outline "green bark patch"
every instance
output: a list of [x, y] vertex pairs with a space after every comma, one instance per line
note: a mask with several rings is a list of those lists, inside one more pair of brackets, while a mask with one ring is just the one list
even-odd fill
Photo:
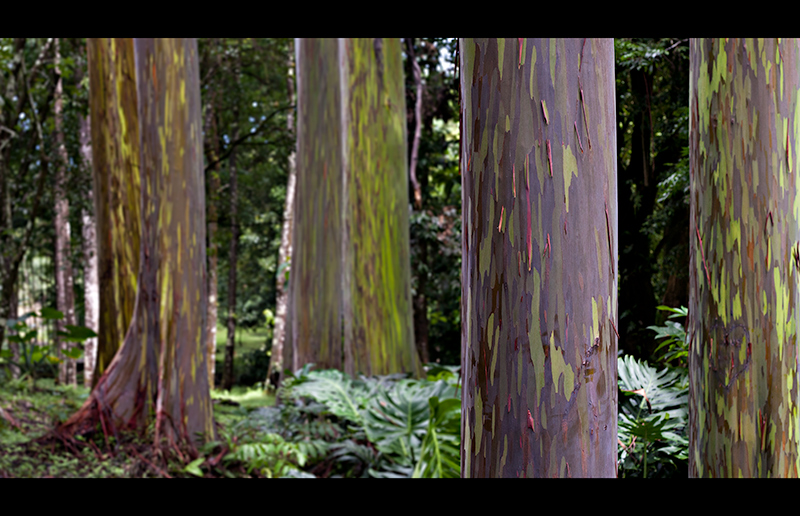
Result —
[[690, 45], [691, 72], [690, 93], [691, 228], [690, 313], [687, 330], [690, 338], [689, 472], [695, 477], [797, 477], [800, 461], [797, 410], [797, 272], [791, 250], [800, 238], [797, 184], [790, 172], [796, 169], [795, 143], [798, 137], [799, 49], [797, 39], [730, 39], [692, 39]]

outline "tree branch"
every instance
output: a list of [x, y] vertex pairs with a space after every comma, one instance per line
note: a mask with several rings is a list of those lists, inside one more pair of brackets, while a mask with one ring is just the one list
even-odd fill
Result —
[[[208, 163], [205, 168], [205, 172], [207, 172], [218, 163], [227, 158], [237, 146], [249, 139], [249, 138], [258, 134], [264, 129], [268, 121], [277, 114], [288, 109], [293, 109], [294, 105], [288, 105], [277, 109], [272, 112], [263, 119], [255, 129], [248, 132], [230, 143], [217, 159]], [[206, 153], [210, 152], [209, 149]]]

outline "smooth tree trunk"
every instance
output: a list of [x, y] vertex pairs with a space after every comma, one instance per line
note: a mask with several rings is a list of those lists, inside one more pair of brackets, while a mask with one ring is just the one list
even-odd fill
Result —
[[800, 140], [800, 42], [796, 39], [691, 39], [690, 44], [690, 168], [691, 178], [689, 348], [689, 475], [693, 477], [798, 477], [800, 437], [798, 425], [798, 275], [800, 271], [800, 192], [797, 180], [799, 162], [797, 145]]
[[292, 353], [293, 368], [314, 361], [318, 368], [343, 368], [347, 373], [373, 375], [408, 371], [418, 377], [422, 371], [414, 345], [411, 301], [405, 108], [400, 41], [396, 39], [362, 38], [354, 39], [302, 39], [297, 41], [298, 87], [298, 162], [291, 284]]
[[[85, 209], [82, 212], [82, 235], [84, 279], [84, 304], [85, 310], [84, 325], [97, 333], [99, 317], [99, 294], [98, 271], [97, 238], [94, 211]], [[84, 342], [84, 384], [87, 388], [92, 386], [97, 353], [97, 338], [90, 338]], [[92, 166], [90, 120], [88, 116], [81, 116], [80, 123], [81, 156], [85, 165], [90, 171]], [[95, 188], [87, 193], [93, 205]]]
[[[293, 145], [288, 162], [288, 180], [281, 238], [281, 244], [279, 250], [278, 272], [276, 280], [276, 286], [277, 296], [272, 348], [267, 381], [276, 388], [283, 368], [283, 347], [285, 342], [289, 291], [286, 281], [286, 273], [290, 268], [290, 263], [292, 252], [292, 234], [294, 214], [294, 204], [296, 181], [296, 146]], [[294, 105], [296, 101], [295, 96], [293, 46], [290, 42], [290, 50], [288, 62], [287, 87], [290, 105]], [[287, 114], [287, 132], [293, 139], [295, 136], [294, 108]]]
[[614, 77], [614, 47], [611, 39], [505, 39], [464, 39], [460, 41], [462, 120], [463, 241], [462, 288], [462, 477], [616, 477], [617, 466], [617, 208]]
[[133, 317], [140, 261], [141, 219], [141, 176], [139, 168], [140, 152], [138, 107], [133, 42], [132, 38], [88, 38], [87, 43], [90, 90], [90, 119], [94, 201], [97, 242], [97, 268], [100, 310], [97, 325], [97, 339], [96, 358], [92, 379], [93, 387], [106, 370], [122, 344]]
[[[54, 128], [58, 159], [55, 168], [55, 252], [55, 277], [57, 308], [63, 314], [63, 318], [55, 322], [57, 331], [66, 331], [65, 325], [75, 325], [73, 270], [71, 262], [71, 241], [69, 217], [69, 203], [66, 191], [66, 169], [68, 161], [63, 125], [63, 78], [60, 68], [60, 39], [55, 38], [55, 60], [56, 82], [54, 105]], [[59, 365], [58, 382], [62, 385], [77, 385], [76, 360], [68, 358], [62, 354]], [[72, 344], [63, 340], [57, 335], [56, 340], [59, 351], [63, 351], [71, 348]]]
[[339, 46], [336, 39], [303, 38], [295, 40], [297, 75], [297, 172], [292, 245], [292, 261], [290, 277], [291, 330], [286, 333], [293, 339], [286, 344], [284, 367], [296, 370], [307, 363], [315, 363], [318, 369], [342, 369], [342, 263], [342, 159], [343, 145]]
[[[205, 190], [203, 177], [199, 74], [196, 39], [148, 39], [134, 39], [135, 66], [141, 143], [138, 163], [141, 181], [142, 227], [138, 289], [132, 322], [121, 348], [98, 382], [84, 406], [62, 426], [60, 430], [75, 433], [93, 432], [99, 425], [106, 433], [129, 427], [143, 432], [155, 414], [155, 443], [198, 445], [215, 437], [204, 343], [207, 291], [205, 237]], [[101, 93], [92, 87], [93, 95]]]
[[345, 362], [345, 371], [351, 374], [381, 375], [404, 371], [420, 377], [422, 368], [414, 343], [411, 291], [407, 144], [405, 97], [400, 39], [392, 38], [339, 39], [342, 78], [347, 87], [342, 90], [342, 130], [344, 135], [343, 256], [344, 299], [343, 303]]

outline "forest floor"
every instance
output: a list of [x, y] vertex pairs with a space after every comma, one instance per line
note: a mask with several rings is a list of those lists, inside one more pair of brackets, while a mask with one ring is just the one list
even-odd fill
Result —
[[[166, 456], [153, 447], [147, 437], [119, 435], [117, 440], [113, 435], [106, 441], [102, 433], [89, 439], [79, 439], [74, 444], [46, 438], [59, 421], [64, 421], [84, 403], [90, 393], [88, 388], [56, 385], [53, 379], [37, 379], [34, 385], [30, 380], [16, 381], [0, 381], [0, 478], [19, 477], [129, 477], [251, 476], [241, 466], [234, 463], [227, 465], [221, 461], [234, 428], [249, 418], [258, 416], [258, 408], [275, 406], [275, 395], [265, 391], [258, 385], [253, 387], [235, 386], [230, 392], [214, 389], [211, 393], [220, 440], [200, 451], [202, 456], [192, 462], [191, 457]], [[255, 350], [264, 343], [264, 335], [251, 335], [244, 333], [242, 341]], [[208, 467], [212, 462], [217, 467]]]

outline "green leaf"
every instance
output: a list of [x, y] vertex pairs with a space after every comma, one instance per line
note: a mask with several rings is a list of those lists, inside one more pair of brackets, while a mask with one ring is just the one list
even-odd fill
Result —
[[185, 467], [183, 471], [198, 477], [202, 477], [204, 475], [201, 469], [200, 470], [200, 465], [206, 461], [205, 457], [201, 457], [196, 459], [190, 463]]
[[61, 311], [48, 307], [41, 308], [40, 317], [50, 320], [58, 320], [63, 319], [64, 315]]
[[324, 370], [320, 371], [311, 371], [307, 373], [307, 380], [292, 387], [294, 394], [309, 397], [325, 405], [332, 414], [358, 424], [362, 423], [361, 409], [365, 406], [370, 392], [364, 382], [351, 380], [344, 372], [336, 370]]
[[94, 338], [98, 336], [94, 331], [87, 327], [70, 325], [66, 325], [67, 330], [68, 330], [71, 337], [76, 339], [85, 340], [90, 338]]

